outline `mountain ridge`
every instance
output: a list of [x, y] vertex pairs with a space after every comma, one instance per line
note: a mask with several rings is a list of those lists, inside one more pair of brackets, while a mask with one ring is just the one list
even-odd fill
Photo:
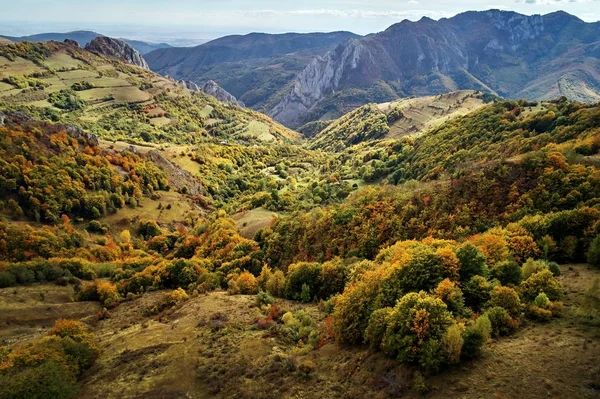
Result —
[[[497, 10], [477, 12], [471, 11], [436, 21], [425, 17], [416, 22], [404, 20], [375, 35], [344, 42], [323, 56], [315, 58], [296, 78], [290, 90], [268, 111], [269, 115], [289, 126], [297, 126], [322, 116], [326, 109], [309, 119], [302, 118], [335, 94], [346, 89], [367, 90], [379, 81], [385, 82], [394, 91], [389, 96], [431, 95], [459, 89], [485, 90], [509, 98], [516, 98], [528, 89], [528, 85], [552, 73], [560, 72], [567, 67], [580, 71], [600, 68], [600, 60], [591, 52], [587, 52], [584, 60], [567, 59], [566, 66], [554, 65], [580, 46], [590, 46], [597, 42], [600, 34], [600, 23], [586, 23], [564, 12], [530, 16]], [[563, 95], [573, 98], [578, 90], [547, 85], [541, 92], [532, 91], [533, 99], [546, 99]], [[600, 80], [592, 74], [583, 91], [590, 94], [578, 97], [578, 101], [593, 102], [600, 91]], [[579, 83], [575, 72], [563, 73]], [[370, 102], [364, 94], [362, 103]]]
[[[78, 30], [74, 31], [62, 33], [56, 32], [41, 33], [23, 36], [16, 36], [0, 35], [0, 37], [7, 39], [14, 42], [30, 41], [35, 42], [43, 42], [51, 40], [62, 42], [66, 39], [76, 40], [82, 47], [95, 38], [99, 36], [106, 36], [96, 32], [84, 30]], [[157, 49], [171, 47], [171, 45], [164, 43], [156, 43], [131, 39], [119, 38], [137, 50], [143, 55]]]

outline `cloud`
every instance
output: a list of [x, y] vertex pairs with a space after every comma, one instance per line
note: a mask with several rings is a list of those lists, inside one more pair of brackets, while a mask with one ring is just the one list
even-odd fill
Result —
[[542, 6], [553, 5], [575, 3], [588, 3], [597, 1], [599, 0], [516, 0], [517, 3], [523, 3], [535, 5], [544, 5]]
[[[404, 10], [400, 11], [390, 10], [377, 11], [365, 10], [320, 9], [288, 10], [284, 11], [267, 9], [261, 10], [246, 10], [241, 12], [245, 15], [256, 17], [270, 17], [275, 16], [279, 17], [286, 16], [327, 16], [351, 18], [363, 18], [367, 19], [382, 18], [411, 18], [420, 17], [424, 15], [440, 18], [450, 16], [446, 12], [426, 10]], [[411, 2], [418, 3], [414, 0], [411, 0]]]

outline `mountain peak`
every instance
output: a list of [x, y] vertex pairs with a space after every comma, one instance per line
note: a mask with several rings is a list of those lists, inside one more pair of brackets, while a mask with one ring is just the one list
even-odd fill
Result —
[[145, 69], [149, 69], [148, 64], [139, 52], [125, 42], [121, 40], [103, 36], [98, 36], [87, 44], [85, 47], [86, 50], [114, 57], [128, 63]]

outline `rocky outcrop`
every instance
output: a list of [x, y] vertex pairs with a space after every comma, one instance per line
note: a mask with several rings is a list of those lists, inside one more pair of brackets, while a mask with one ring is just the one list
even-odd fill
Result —
[[177, 83], [192, 91], [200, 91], [212, 96], [216, 98], [220, 101], [226, 103], [230, 103], [235, 104], [241, 107], [245, 107], [244, 103], [240, 101], [234, 96], [221, 87], [214, 81], [210, 80], [201, 86], [192, 81], [186, 80], [179, 80]]
[[151, 150], [143, 156], [151, 161], [160, 169], [167, 174], [167, 178], [170, 186], [179, 191], [185, 187], [187, 188], [187, 193], [193, 195], [204, 194], [205, 190], [198, 180], [189, 172], [182, 169], [167, 159], [157, 150]]
[[86, 50], [105, 55], [117, 58], [125, 62], [145, 69], [149, 69], [147, 62], [140, 53], [128, 44], [121, 40], [103, 36], [98, 36], [87, 44], [85, 47]]
[[[517, 98], [530, 84], [533, 99], [544, 99], [556, 92], [554, 87], [541, 92], [535, 82], [558, 71], [560, 75], [570, 68], [596, 69], [600, 62], [593, 57], [594, 52], [588, 52], [589, 58], [570, 59], [566, 63], [564, 57], [578, 47], [599, 41], [600, 35], [600, 23], [586, 23], [564, 12], [530, 16], [496, 10], [480, 12], [467, 12], [448, 19], [433, 20], [425, 17], [416, 22], [405, 20], [378, 34], [346, 41], [322, 57], [317, 57], [297, 76], [292, 87], [268, 113], [273, 118], [289, 126], [296, 127], [307, 121], [303, 116], [319, 119], [333, 102], [342, 108], [354, 107], [377, 101], [377, 92], [374, 88], [383, 85], [402, 97], [437, 94], [458, 89], [484, 90], [509, 98]], [[350, 90], [347, 96], [333, 96], [346, 89]], [[519, 65], [519, 73], [515, 72], [515, 65]]]
[[64, 40], [64, 44], [65, 43], [72, 46], [79, 47], [80, 47], [79, 43], [75, 40], [67, 38]]
[[219, 101], [227, 103], [232, 103], [242, 107], [246, 106], [242, 102], [237, 100], [236, 97], [231, 94], [224, 89], [219, 86], [216, 82], [210, 80], [204, 84], [200, 89], [201, 91], [218, 99]]
[[58, 127], [65, 130], [70, 137], [77, 139], [80, 143], [91, 146], [99, 146], [99, 141], [96, 135], [84, 131], [80, 128], [76, 126], [70, 125], [58, 125]]
[[202, 91], [201, 89], [195, 82], [187, 80], [180, 80], [176, 82], [189, 90], [196, 91]]

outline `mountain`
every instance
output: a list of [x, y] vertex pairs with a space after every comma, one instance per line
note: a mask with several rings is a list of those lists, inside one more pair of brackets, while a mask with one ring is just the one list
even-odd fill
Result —
[[0, 107], [24, 111], [38, 118], [77, 125], [94, 133], [102, 139], [111, 140], [123, 140], [133, 143], [148, 143], [167, 142], [183, 144], [204, 141], [218, 141], [237, 140], [241, 142], [295, 142], [300, 135], [284, 127], [263, 114], [230, 104], [226, 104], [202, 92], [192, 92], [179, 85], [175, 80], [166, 78], [148, 70], [124, 63], [117, 58], [64, 43], [54, 42], [32, 43], [13, 43], [0, 46], [2, 65], [0, 69]]
[[[104, 35], [91, 31], [71, 31], [73, 32], [59, 33], [43, 33], [20, 37], [0, 36], [8, 39], [14, 42], [30, 41], [31, 42], [43, 42], [52, 40], [62, 42], [66, 39], [76, 40], [82, 47], [95, 38]], [[133, 47], [143, 55], [157, 49], [170, 47], [170, 45], [165, 43], [154, 43], [136, 40], [120, 39]]]
[[387, 97], [388, 101], [398, 97], [430, 95], [461, 89], [483, 90], [507, 98], [528, 96], [532, 99], [549, 99], [563, 95], [578, 101], [591, 102], [600, 100], [600, 62], [597, 51], [600, 40], [600, 23], [587, 23], [562, 11], [545, 15], [526, 16], [513, 12], [490, 10], [481, 12], [467, 12], [448, 19], [433, 20], [425, 17], [416, 22], [406, 20], [392, 26], [383, 32], [360, 39], [350, 39], [324, 55], [316, 57], [295, 80], [287, 92], [279, 94], [281, 100], [267, 112], [275, 119], [290, 126], [298, 126], [313, 120], [338, 116], [352, 108]]
[[147, 62], [139, 52], [123, 41], [116, 39], [103, 36], [98, 36], [85, 45], [85, 49], [89, 51], [117, 58], [129, 64], [137, 66], [144, 69], [149, 69]]
[[156, 72], [176, 78], [200, 83], [213, 80], [248, 106], [258, 110], [266, 109], [265, 104], [279, 91], [293, 80], [316, 55], [321, 55], [345, 40], [360, 37], [349, 32], [303, 34], [291, 33], [274, 35], [270, 34], [254, 33], [242, 36], [236, 35], [220, 38], [193, 48], [178, 48], [160, 49], [145, 55], [151, 69]]

